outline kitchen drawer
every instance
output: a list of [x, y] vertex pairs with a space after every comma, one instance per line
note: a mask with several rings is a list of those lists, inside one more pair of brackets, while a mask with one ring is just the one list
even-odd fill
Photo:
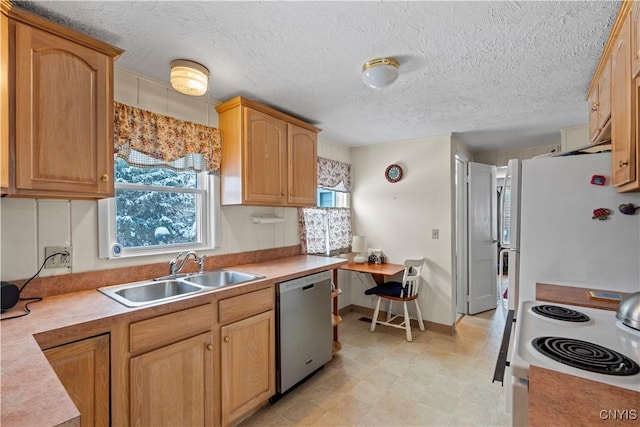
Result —
[[133, 323], [130, 326], [130, 352], [135, 353], [156, 348], [162, 346], [193, 336], [198, 333], [211, 329], [214, 322], [214, 312], [212, 304], [208, 304]]
[[225, 324], [239, 320], [273, 309], [275, 304], [274, 288], [270, 287], [219, 301], [219, 323]]

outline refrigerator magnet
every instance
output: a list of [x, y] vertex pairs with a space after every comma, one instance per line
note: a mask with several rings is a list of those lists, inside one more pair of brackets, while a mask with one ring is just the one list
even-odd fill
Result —
[[609, 214], [610, 214], [610, 210], [606, 208], [598, 208], [593, 211], [593, 214], [592, 219], [605, 220], [606, 220]]
[[605, 176], [601, 175], [593, 175], [591, 178], [591, 184], [596, 185], [601, 185], [601, 186], [605, 184]]

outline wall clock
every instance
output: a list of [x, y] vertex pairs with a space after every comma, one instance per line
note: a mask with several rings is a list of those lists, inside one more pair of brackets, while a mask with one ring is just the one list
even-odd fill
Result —
[[385, 177], [389, 182], [394, 183], [400, 181], [402, 177], [403, 173], [402, 167], [397, 164], [393, 164], [389, 166], [388, 166], [385, 171]]

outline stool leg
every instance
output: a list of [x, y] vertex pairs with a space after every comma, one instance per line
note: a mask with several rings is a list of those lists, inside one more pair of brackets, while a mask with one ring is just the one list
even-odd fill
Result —
[[423, 321], [421, 312], [417, 299], [414, 300], [415, 303], [418, 319], [419, 326], [421, 331], [424, 331], [425, 329]]
[[381, 301], [381, 297], [379, 296], [378, 295], [377, 300], [376, 307], [372, 318], [372, 322], [370, 327], [370, 331], [373, 332], [375, 331]]
[[392, 302], [394, 301], [390, 300], [389, 301], [387, 313], [386, 320], [388, 322], [392, 321], [391, 320]]
[[403, 302], [404, 308], [404, 314], [405, 326], [407, 341], [412, 341], [411, 327], [410, 320], [408, 312], [407, 302], [405, 301]]

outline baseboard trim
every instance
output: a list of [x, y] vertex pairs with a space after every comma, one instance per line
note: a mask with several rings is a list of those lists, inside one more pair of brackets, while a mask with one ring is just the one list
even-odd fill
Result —
[[[455, 335], [455, 325], [446, 325], [435, 322], [424, 320], [425, 326], [427, 330], [448, 335]], [[338, 314], [343, 315], [350, 312], [354, 312], [361, 313], [370, 318], [373, 316], [374, 309], [361, 306], [353, 304], [340, 309]], [[411, 321], [412, 327], [418, 328], [418, 324], [417, 320], [413, 319]], [[386, 311], [380, 311], [379, 318], [386, 316]]]

